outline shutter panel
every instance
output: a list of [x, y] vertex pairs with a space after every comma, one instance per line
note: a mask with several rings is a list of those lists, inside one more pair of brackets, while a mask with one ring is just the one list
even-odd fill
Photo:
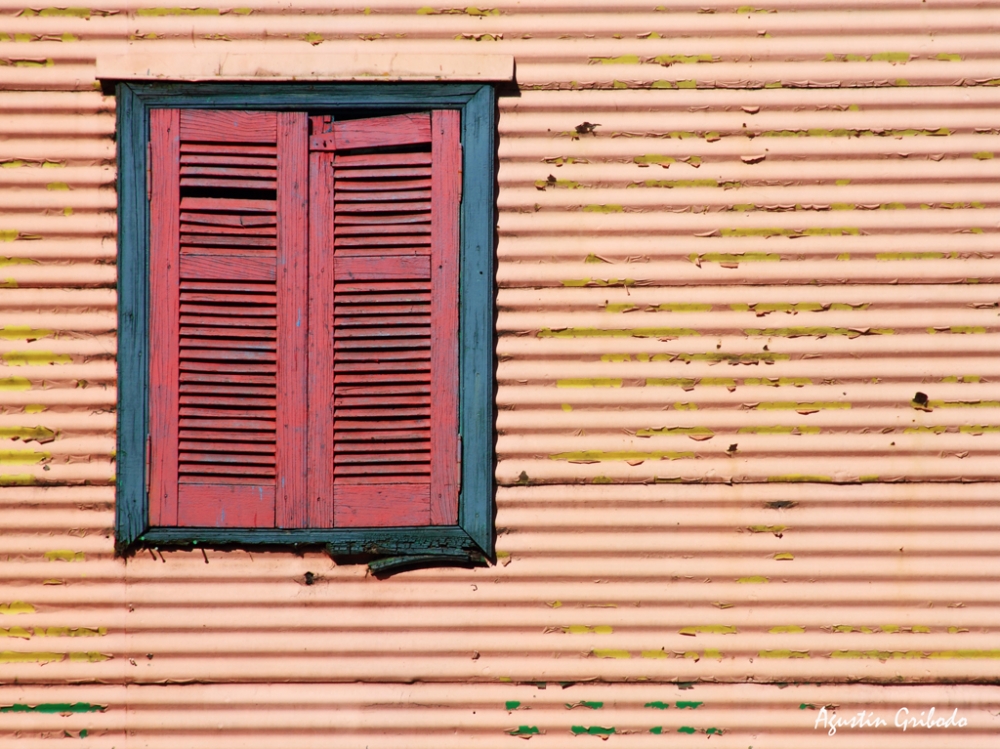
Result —
[[311, 439], [315, 457], [311, 462], [312, 526], [363, 527], [454, 525], [458, 520], [458, 216], [461, 164], [458, 111], [437, 112], [338, 122], [325, 128], [324, 118], [313, 118], [311, 167], [312, 191], [310, 278], [311, 355], [317, 369], [310, 393]]
[[305, 328], [306, 271], [305, 212], [307, 121], [305, 115], [219, 110], [152, 110], [151, 115], [151, 224], [150, 521], [157, 526], [229, 527], [268, 527], [304, 522], [305, 398]]

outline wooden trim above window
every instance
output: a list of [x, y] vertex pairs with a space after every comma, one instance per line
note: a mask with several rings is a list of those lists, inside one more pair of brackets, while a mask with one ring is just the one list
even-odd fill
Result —
[[214, 54], [197, 53], [189, 55], [137, 54], [97, 57], [97, 79], [106, 84], [122, 81], [188, 81], [192, 82], [289, 81], [373, 82], [377, 81], [480, 82], [508, 82], [514, 80], [514, 59], [512, 55], [484, 54], [315, 54]]

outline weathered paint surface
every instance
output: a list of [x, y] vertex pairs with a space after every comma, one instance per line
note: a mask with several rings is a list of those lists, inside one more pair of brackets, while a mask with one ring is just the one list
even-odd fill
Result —
[[[29, 7], [4, 0], [0, 5], [0, 638], [0, 744], [36, 748], [67, 736], [101, 747], [289, 746], [500, 746], [522, 739], [550, 747], [603, 738], [622, 746], [705, 739], [730, 747], [802, 747], [825, 742], [833, 711], [846, 721], [867, 710], [870, 723], [836, 732], [843, 746], [992, 747], [1000, 723], [998, 595], [1000, 402], [998, 260], [1000, 152], [999, 2], [775, 2], [760, 7], [558, 1], [460, 9], [389, 0], [366, 7], [310, 2], [238, 7]], [[329, 54], [491, 52], [515, 55], [520, 96], [500, 99], [498, 294], [498, 565], [488, 569], [415, 570], [383, 580], [318, 554], [148, 551], [126, 562], [113, 558], [116, 351], [114, 99], [98, 92], [95, 58], [127, 53]], [[956, 708], [966, 727], [901, 729], [894, 725], [899, 708], [947, 719]]]

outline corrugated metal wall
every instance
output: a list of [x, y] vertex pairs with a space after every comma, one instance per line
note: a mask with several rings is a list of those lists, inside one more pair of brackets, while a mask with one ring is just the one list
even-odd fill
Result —
[[[6, 746], [45, 747], [70, 735], [96, 747], [504, 746], [520, 735], [547, 747], [603, 736], [622, 746], [685, 744], [702, 735], [720, 746], [801, 747], [827, 741], [820, 708], [835, 705], [845, 721], [865, 709], [890, 725], [839, 730], [842, 746], [991, 747], [1000, 724], [996, 681], [999, 651], [1000, 375], [996, 242], [1000, 225], [1000, 86], [997, 2], [770, 2], [759, 8], [684, 2], [660, 6], [575, 0], [450, 9], [387, 1], [364, 8], [312, 2], [240, 7], [31, 7], [5, 0], [0, 5], [0, 486], [0, 737]], [[520, 96], [500, 100], [498, 566], [486, 570], [419, 570], [382, 581], [318, 555], [206, 551], [113, 559], [115, 352], [114, 100], [96, 91], [94, 59], [131, 50], [160, 53], [500, 52], [516, 55]], [[966, 728], [899, 730], [892, 725], [899, 707], [967, 718]]]

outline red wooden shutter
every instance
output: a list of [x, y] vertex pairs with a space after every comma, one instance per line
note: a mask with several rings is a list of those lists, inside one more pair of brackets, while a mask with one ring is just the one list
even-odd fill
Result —
[[304, 114], [242, 111], [164, 110], [151, 111], [150, 386], [150, 522], [154, 526], [266, 527], [303, 525], [305, 488], [306, 244], [307, 119]]
[[458, 111], [437, 112], [337, 122], [326, 128], [324, 117], [313, 117], [311, 166], [310, 267], [310, 354], [314, 369], [310, 386], [310, 498], [310, 526], [363, 527], [456, 525], [458, 518], [458, 293], [461, 154]]

